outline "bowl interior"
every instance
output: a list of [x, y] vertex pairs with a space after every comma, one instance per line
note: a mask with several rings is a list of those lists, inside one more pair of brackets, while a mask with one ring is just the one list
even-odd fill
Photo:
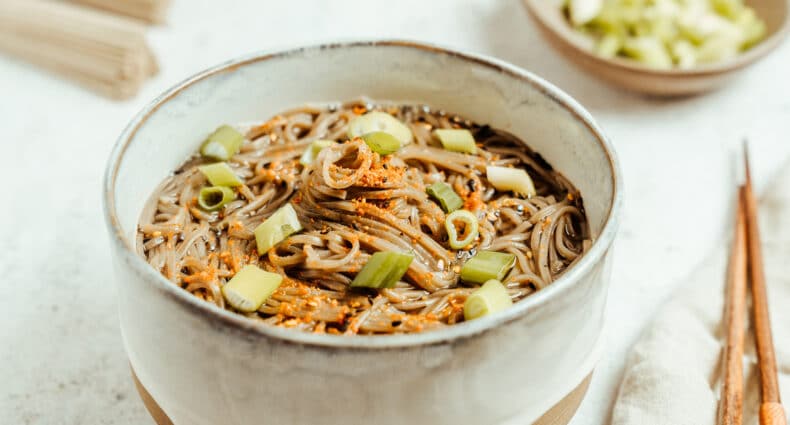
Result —
[[766, 24], [766, 35], [763, 41], [732, 60], [697, 67], [690, 70], [673, 69], [669, 70], [657, 70], [644, 66], [637, 62], [622, 58], [602, 58], [592, 53], [593, 41], [574, 29], [565, 17], [562, 11], [565, 0], [524, 0], [529, 10], [540, 22], [542, 26], [579, 52], [592, 58], [601, 63], [605, 63], [633, 71], [641, 71], [646, 73], [681, 76], [700, 72], [704, 73], [719, 72], [740, 67], [755, 60], [775, 47], [789, 31], [788, 0], [745, 0], [746, 4], [754, 9], [756, 13]]
[[308, 103], [348, 100], [364, 95], [379, 100], [423, 103], [510, 131], [525, 140], [580, 189], [594, 237], [602, 232], [611, 215], [617, 194], [616, 180], [617, 168], [605, 140], [588, 115], [576, 102], [540, 79], [506, 64], [405, 42], [379, 42], [315, 47], [271, 55], [257, 55], [224, 64], [191, 78], [164, 95], [139, 114], [124, 132], [109, 165], [107, 177], [107, 204], [110, 222], [131, 251], [137, 224], [144, 204], [160, 181], [197, 149], [203, 138], [220, 124], [265, 120], [280, 111]]

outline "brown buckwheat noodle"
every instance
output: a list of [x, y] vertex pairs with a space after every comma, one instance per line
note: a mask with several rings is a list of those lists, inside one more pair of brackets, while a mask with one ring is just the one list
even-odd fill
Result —
[[[387, 334], [417, 332], [462, 322], [464, 300], [476, 288], [459, 282], [460, 267], [480, 249], [513, 253], [517, 264], [503, 281], [516, 302], [551, 283], [582, 255], [591, 242], [580, 196], [574, 186], [514, 135], [424, 106], [375, 106], [363, 100], [335, 106], [304, 107], [286, 112], [250, 129], [240, 152], [228, 162], [245, 183], [239, 190], [239, 198], [218, 212], [205, 212], [196, 205], [195, 197], [207, 180], [196, 168], [204, 161], [196, 154], [157, 188], [142, 214], [136, 239], [138, 252], [167, 279], [200, 298], [227, 309], [220, 288], [244, 265], [251, 264], [286, 276], [279, 289], [250, 318], [272, 324], [311, 332], [345, 334]], [[373, 109], [388, 111], [411, 128], [415, 141], [392, 155], [381, 157], [359, 139], [347, 141], [347, 124], [353, 117]], [[444, 226], [445, 213], [426, 193], [426, 186], [445, 180], [464, 200], [464, 208], [474, 212], [480, 221], [480, 236], [469, 250], [450, 250]], [[348, 284], [376, 251], [411, 251], [415, 256], [405, 276], [392, 289], [352, 290]], [[259, 258], [252, 230], [287, 201], [292, 204], [305, 228]], [[485, 165], [524, 167], [535, 182], [538, 195], [528, 199], [495, 190], [485, 178]], [[445, 151], [430, 133], [436, 128], [468, 128], [480, 147], [475, 155]], [[298, 159], [312, 141], [320, 138], [346, 142], [322, 150], [313, 164], [303, 167]]]

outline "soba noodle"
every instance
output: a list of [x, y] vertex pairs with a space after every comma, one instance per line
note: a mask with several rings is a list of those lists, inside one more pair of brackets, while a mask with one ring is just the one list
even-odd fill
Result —
[[[249, 130], [240, 151], [227, 162], [244, 183], [238, 190], [239, 197], [217, 212], [207, 212], [196, 205], [196, 196], [207, 180], [196, 168], [205, 161], [195, 154], [160, 185], [143, 210], [137, 236], [137, 252], [167, 279], [200, 298], [230, 310], [221, 293], [221, 287], [245, 265], [251, 264], [286, 277], [278, 289], [249, 317], [267, 323], [311, 332], [341, 334], [387, 334], [417, 332], [462, 322], [464, 301], [476, 287], [459, 282], [460, 266], [480, 249], [515, 254], [516, 264], [503, 282], [515, 302], [541, 289], [559, 277], [589, 246], [588, 228], [579, 193], [572, 184], [512, 134], [422, 106], [375, 106], [363, 100], [334, 106], [309, 106], [285, 112]], [[411, 129], [415, 141], [387, 157], [376, 154], [360, 139], [346, 140], [348, 121], [374, 108], [392, 114]], [[449, 184], [479, 220], [479, 238], [466, 250], [450, 250], [444, 225], [445, 213], [426, 193], [426, 187], [439, 180]], [[392, 289], [350, 289], [350, 282], [376, 251], [413, 252], [414, 258], [405, 275]], [[253, 230], [276, 210], [290, 201], [305, 229], [258, 256]], [[534, 180], [537, 195], [528, 199], [494, 189], [485, 176], [486, 165], [523, 167]], [[432, 138], [431, 131], [440, 128], [469, 128], [478, 144], [477, 155], [446, 151]], [[330, 139], [343, 142], [322, 150], [314, 162], [302, 167], [298, 157], [316, 139]]]

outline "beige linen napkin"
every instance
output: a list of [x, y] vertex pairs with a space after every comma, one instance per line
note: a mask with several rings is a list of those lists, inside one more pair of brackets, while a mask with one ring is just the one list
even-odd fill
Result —
[[[725, 275], [730, 242], [724, 239], [720, 246], [682, 285], [635, 344], [628, 358], [624, 376], [613, 412], [612, 423], [616, 425], [635, 424], [708, 425], [716, 422], [722, 374], [722, 352], [724, 332], [722, 323], [724, 300]], [[780, 388], [785, 406], [790, 406], [790, 166], [785, 166], [760, 201], [760, 227], [763, 245], [770, 313], [778, 367]], [[746, 339], [744, 362], [744, 425], [758, 424], [757, 410], [760, 396], [754, 340], [750, 329]]]

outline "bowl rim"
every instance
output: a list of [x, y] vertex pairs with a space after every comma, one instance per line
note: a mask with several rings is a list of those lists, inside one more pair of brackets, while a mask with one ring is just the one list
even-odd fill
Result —
[[[174, 300], [182, 307], [213, 325], [231, 328], [251, 338], [266, 338], [299, 345], [354, 350], [367, 350], [416, 347], [449, 343], [473, 337], [525, 316], [528, 312], [544, 308], [574, 285], [604, 258], [615, 237], [622, 206], [622, 176], [618, 160], [611, 143], [589, 113], [579, 103], [556, 87], [532, 73], [500, 60], [479, 54], [465, 53], [426, 43], [391, 39], [342, 42], [330, 43], [277, 51], [256, 52], [227, 61], [199, 72], [171, 87], [141, 109], [126, 126], [117, 140], [108, 160], [103, 181], [103, 214], [118, 261], [125, 261], [145, 282]], [[590, 249], [578, 262], [552, 284], [521, 301], [503, 312], [473, 321], [461, 323], [434, 331], [399, 335], [370, 335], [350, 336], [307, 333], [260, 323], [196, 298], [167, 280], [138, 255], [132, 241], [126, 237], [117, 215], [115, 201], [115, 183], [126, 149], [134, 141], [137, 132], [152, 114], [183, 91], [199, 81], [263, 61], [317, 53], [326, 50], [351, 49], [356, 48], [407, 48], [434, 55], [446, 55], [482, 66], [508, 75], [532, 86], [570, 114], [590, 131], [608, 160], [612, 183], [612, 196], [602, 229]]]
[[573, 37], [569, 37], [567, 33], [574, 31], [569, 25], [561, 29], [555, 28], [545, 21], [542, 13], [534, 2], [541, 2], [546, 0], [522, 0], [530, 15], [544, 31], [551, 33], [564, 45], [598, 64], [634, 74], [647, 75], [665, 78], [694, 78], [705, 77], [739, 70], [754, 63], [776, 49], [785, 39], [790, 32], [790, 1], [786, 0], [785, 18], [779, 27], [767, 37], [747, 50], [728, 60], [693, 67], [686, 69], [675, 68], [667, 69], [658, 69], [652, 68], [635, 61], [617, 57], [611, 58], [605, 58], [598, 55], [583, 46]]

